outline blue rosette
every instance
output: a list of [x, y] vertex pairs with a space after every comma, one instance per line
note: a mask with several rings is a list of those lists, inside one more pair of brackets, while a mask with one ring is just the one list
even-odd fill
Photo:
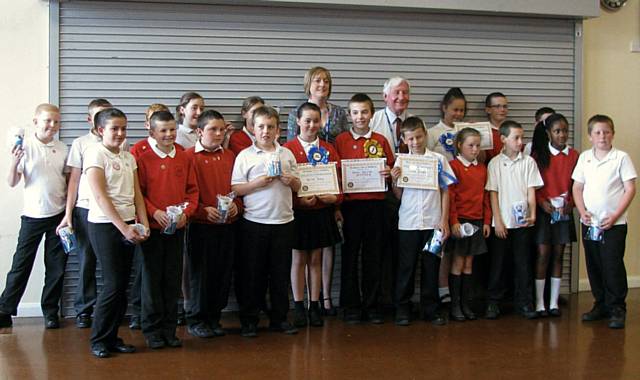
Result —
[[329, 160], [329, 152], [325, 148], [321, 147], [313, 146], [309, 150], [307, 157], [309, 163], [313, 166], [317, 165], [319, 163], [328, 164]]
[[442, 134], [441, 134], [439, 138], [439, 143], [444, 147], [445, 151], [454, 154], [455, 150], [454, 144], [455, 134], [454, 134], [450, 132], [446, 132]]

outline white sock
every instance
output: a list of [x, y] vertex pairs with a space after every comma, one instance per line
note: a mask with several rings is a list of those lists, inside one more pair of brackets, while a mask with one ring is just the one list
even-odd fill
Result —
[[449, 288], [447, 287], [439, 287], [438, 291], [440, 299], [441, 297], [441, 300], [443, 296], [447, 296], [448, 299], [450, 293], [449, 292]]
[[536, 296], [536, 311], [541, 311], [545, 310], [544, 301], [544, 292], [546, 279], [537, 279], [535, 280]]
[[558, 309], [558, 302], [561, 280], [561, 278], [551, 277], [550, 301], [550, 305], [549, 308], [552, 309]]

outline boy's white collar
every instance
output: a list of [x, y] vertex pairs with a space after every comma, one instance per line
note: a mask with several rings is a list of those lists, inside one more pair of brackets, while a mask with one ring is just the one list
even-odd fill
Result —
[[157, 140], [156, 140], [151, 137], [149, 137], [149, 142], [153, 152], [161, 158], [166, 158], [167, 156], [171, 158], [175, 158], [176, 152], [175, 144], [172, 145], [172, 150], [168, 153], [166, 153], [159, 149], [157, 145]]
[[194, 150], [196, 154], [197, 153], [204, 151], [209, 152], [215, 152], [219, 150], [224, 150], [224, 149], [221, 144], [216, 148], [212, 150], [210, 150], [204, 147], [200, 141], [201, 140], [197, 140], [195, 146]]
[[372, 130], [370, 127], [369, 130], [366, 134], [362, 135], [360, 135], [355, 132], [353, 126], [350, 130], [350, 134], [351, 133], [353, 138], [356, 140], [360, 138], [370, 139], [372, 135]]

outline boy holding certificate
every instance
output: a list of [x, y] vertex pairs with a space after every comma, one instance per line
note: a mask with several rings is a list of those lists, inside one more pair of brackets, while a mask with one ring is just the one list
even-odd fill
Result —
[[[299, 194], [294, 200], [294, 230], [291, 275], [291, 281], [294, 300], [294, 323], [295, 327], [318, 326], [323, 326], [319, 300], [322, 283], [322, 259], [323, 249], [330, 248], [341, 240], [334, 214], [335, 204], [342, 200], [342, 194], [318, 193], [320, 189], [313, 189], [313, 184], [304, 180], [302, 168], [332, 168], [335, 182], [318, 176], [316, 181], [335, 184], [335, 191], [339, 192], [335, 164], [340, 161], [334, 146], [318, 138], [318, 133], [321, 127], [321, 110], [315, 103], [306, 102], [297, 108], [296, 117], [299, 133], [297, 137], [283, 145], [294, 153], [298, 165], [299, 172], [302, 183], [302, 190], [311, 191], [310, 195]], [[305, 277], [307, 277], [309, 293], [309, 303], [308, 312], [304, 305], [305, 289]], [[308, 267], [309, 276], [305, 276]]]
[[280, 146], [276, 140], [279, 135], [279, 116], [276, 110], [270, 107], [263, 106], [255, 110], [253, 114], [254, 133], [256, 140], [254, 144], [240, 153], [235, 161], [231, 179], [232, 189], [238, 195], [243, 197], [245, 209], [241, 226], [241, 234], [246, 237], [241, 244], [238, 273], [240, 281], [239, 289], [241, 293], [240, 304], [241, 335], [245, 337], [257, 337], [257, 325], [259, 321], [259, 309], [263, 302], [268, 284], [270, 291], [271, 310], [270, 315], [270, 329], [288, 334], [296, 334], [298, 330], [287, 322], [287, 315], [289, 307], [288, 290], [288, 277], [290, 273], [290, 256], [292, 247], [293, 221], [292, 194], [300, 189], [300, 181], [297, 176], [297, 166], [295, 158], [289, 150]]
[[[400, 326], [410, 325], [411, 307], [410, 301], [414, 291], [416, 263], [419, 258], [421, 265], [421, 279], [420, 283], [421, 315], [435, 325], [446, 325], [446, 317], [439, 311], [438, 276], [442, 246], [449, 235], [449, 203], [448, 186], [458, 182], [444, 155], [427, 150], [427, 133], [423, 121], [417, 117], [409, 117], [402, 124], [401, 131], [403, 138], [409, 149], [409, 155], [399, 155], [395, 165], [391, 172], [396, 197], [401, 200], [399, 212], [399, 253], [394, 298], [396, 309], [395, 323]], [[424, 166], [417, 177], [427, 177], [429, 181], [415, 181], [409, 173], [409, 167], [403, 170], [402, 159], [410, 159], [419, 155]]]
[[[358, 323], [363, 319], [379, 324], [384, 322], [379, 302], [381, 267], [381, 257], [383, 249], [385, 182], [391, 172], [389, 168], [394, 162], [394, 153], [383, 135], [373, 132], [368, 126], [374, 111], [373, 102], [365, 93], [354, 94], [349, 103], [349, 112], [353, 125], [350, 131], [341, 133], [336, 139], [336, 147], [342, 160], [343, 178], [347, 178], [345, 185], [345, 199], [341, 209], [345, 220], [343, 230], [345, 238], [342, 253], [341, 305], [345, 310], [344, 318], [347, 323]], [[346, 176], [345, 159], [352, 163], [365, 164], [369, 161], [374, 163], [381, 158], [385, 158], [385, 164], [373, 180], [383, 184], [378, 191], [357, 192], [356, 179], [352, 182], [350, 177]], [[358, 277], [358, 254], [362, 248], [362, 283], [360, 287]], [[362, 288], [362, 297], [359, 295]]]

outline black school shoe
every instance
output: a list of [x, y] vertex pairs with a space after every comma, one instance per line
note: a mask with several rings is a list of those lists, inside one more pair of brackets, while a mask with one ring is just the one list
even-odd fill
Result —
[[116, 343], [112, 346], [111, 347], [107, 347], [110, 352], [123, 353], [132, 353], [136, 352], [136, 348], [132, 345], [124, 343], [124, 342], [121, 338], [117, 338], [117, 339]]
[[210, 338], [214, 336], [214, 332], [211, 330], [207, 324], [203, 322], [200, 322], [195, 324], [189, 325], [187, 329], [188, 333], [196, 337], [201, 338]]
[[10, 314], [0, 313], [0, 328], [8, 328], [12, 327], [12, 318]]
[[60, 328], [60, 324], [59, 319], [57, 315], [52, 315], [48, 316], [45, 316], [45, 319], [44, 324], [46, 329], [56, 329]]
[[87, 314], [79, 314], [76, 318], [76, 327], [79, 328], [90, 328], [92, 323], [92, 320], [91, 315]]
[[298, 329], [296, 328], [288, 322], [286, 321], [282, 321], [284, 322], [276, 323], [270, 323], [269, 329], [272, 331], [276, 332], [280, 332], [287, 335], [293, 335], [298, 333]]
[[624, 309], [620, 308], [616, 308], [612, 310], [610, 318], [609, 317], [608, 327], [612, 329], [624, 329], [625, 327], [626, 312]]
[[308, 323], [307, 312], [304, 308], [304, 306], [301, 308], [296, 305], [296, 307], [294, 310], [294, 316], [293, 320], [294, 322], [294, 326], [298, 328], [302, 328], [307, 327]]
[[98, 343], [91, 345], [91, 353], [98, 358], [107, 358], [111, 356], [111, 354], [108, 349], [106, 345], [103, 343]]
[[182, 347], [182, 341], [178, 338], [175, 336], [171, 336], [173, 337], [164, 337], [165, 345], [168, 347], [175, 348]]
[[447, 324], [448, 322], [446, 317], [443, 312], [438, 311], [432, 314], [425, 314], [424, 319], [431, 322], [432, 325], [438, 326], [442, 326]]
[[596, 305], [594, 305], [592, 309], [588, 312], [582, 314], [581, 320], [584, 322], [588, 322], [601, 320], [606, 318], [609, 317], [609, 314], [604, 307]]
[[212, 332], [214, 337], [221, 337], [226, 335], [226, 331], [224, 330], [219, 322], [213, 322], [209, 324], [209, 326]]
[[365, 316], [363, 319], [373, 324], [384, 324], [384, 317], [382, 313], [378, 311], [367, 311], [366, 313], [365, 311]]
[[312, 301], [308, 314], [309, 324], [314, 327], [320, 327], [324, 324], [319, 306], [317, 302], [313, 303]]
[[491, 303], [489, 304], [488, 304], [486, 309], [484, 318], [486, 319], [493, 320], [498, 319], [498, 318], [500, 314], [500, 310], [497, 304]]
[[257, 337], [257, 328], [256, 324], [250, 323], [248, 324], [243, 324], [241, 328], [241, 333], [239, 334], [243, 337], [248, 338], [252, 338]]
[[165, 339], [161, 336], [158, 334], [152, 334], [145, 338], [146, 345], [151, 349], [160, 349], [165, 347]]
[[534, 309], [532, 306], [529, 305], [521, 307], [518, 311], [523, 318], [531, 320], [533, 319], [537, 319], [539, 315], [538, 314]]

